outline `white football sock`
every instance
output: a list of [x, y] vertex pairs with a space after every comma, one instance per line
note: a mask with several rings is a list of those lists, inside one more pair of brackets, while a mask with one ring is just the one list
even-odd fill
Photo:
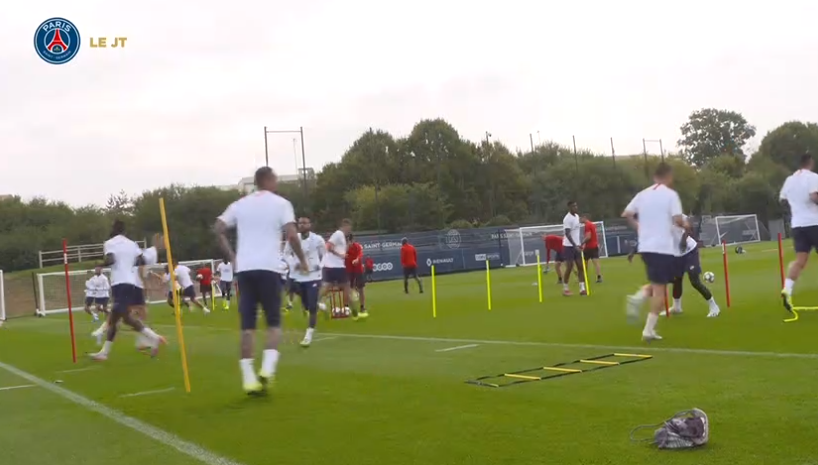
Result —
[[256, 378], [253, 367], [254, 359], [250, 358], [245, 359], [240, 359], [240, 367], [242, 372], [243, 382], [244, 384], [248, 385], [256, 383], [258, 381]]
[[108, 328], [107, 320], [102, 323], [102, 324], [99, 328], [92, 333], [92, 335], [97, 336], [103, 334]]
[[104, 343], [100, 353], [107, 355], [109, 354], [112, 347], [112, 341], [107, 341], [107, 339]]
[[789, 278], [788, 277], [785, 281], [784, 289], [785, 289], [787, 293], [791, 294], [793, 290], [795, 282], [795, 281]]
[[157, 334], [151, 329], [146, 326], [145, 326], [141, 332], [140, 330], [140, 333], [152, 341], [156, 341], [160, 339], [159, 335]]
[[274, 375], [279, 357], [279, 351], [274, 349], [267, 349], [263, 351], [262, 368], [261, 370], [262, 374], [268, 377]]
[[677, 298], [674, 298], [673, 307], [675, 309], [681, 310], [681, 298], [675, 299]]
[[717, 304], [714, 298], [715, 297], [711, 297], [708, 301], [708, 303], [711, 308], [716, 307], [717, 307]]
[[315, 329], [313, 328], [309, 328], [306, 330], [305, 339], [312, 341], [311, 340], [315, 331]]
[[566, 283], [563, 284], [563, 287], [565, 291], [566, 291], [570, 290], [569, 286], [566, 281]]
[[652, 313], [648, 313], [646, 320], [646, 324], [643, 331], [643, 334], [652, 335], [655, 331], [655, 327], [657, 323], [658, 319], [658, 315], [651, 312]]
[[580, 281], [579, 284], [580, 291], [584, 291], [585, 289], [585, 283], [584, 281]]

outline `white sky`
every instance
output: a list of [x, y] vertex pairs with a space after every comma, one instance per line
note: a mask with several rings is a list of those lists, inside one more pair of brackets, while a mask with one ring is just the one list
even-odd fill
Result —
[[[367, 127], [386, 129], [395, 136], [406, 135], [419, 119], [444, 117], [465, 137], [476, 141], [487, 131], [512, 149], [529, 147], [529, 134], [568, 145], [575, 134], [578, 146], [610, 153], [609, 137], [613, 137], [618, 155], [641, 152], [641, 138], [664, 139], [666, 149], [674, 149], [679, 127], [691, 111], [707, 106], [740, 111], [763, 134], [787, 120], [818, 120], [818, 33], [815, 28], [818, 2], [806, 0], [749, 3], [731, 0], [665, 2], [629, 0], [572, 2], [507, 0], [503, 2], [452, 0], [325, 0], [281, 1], [145, 0], [138, 2], [40, 0], [36, 2], [11, 1], [0, 7], [0, 194], [41, 195], [75, 204], [104, 204], [109, 194], [123, 189], [130, 194], [176, 182], [189, 185], [234, 184], [264, 162], [263, 129], [305, 129], [307, 164], [317, 169], [340, 156]], [[84, 43], [71, 63], [54, 67], [36, 56], [31, 39], [39, 23], [52, 16], [62, 16], [76, 24]], [[281, 173], [295, 173], [292, 135], [269, 136], [270, 164]], [[90, 37], [128, 36], [126, 49], [90, 49]]]

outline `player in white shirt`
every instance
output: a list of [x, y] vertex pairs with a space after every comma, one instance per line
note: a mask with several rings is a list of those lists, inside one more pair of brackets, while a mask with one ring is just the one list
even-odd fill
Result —
[[[171, 308], [175, 310], [174, 298], [174, 294], [180, 294], [181, 287], [177, 281], [171, 282], [171, 277], [168, 265], [164, 265], [164, 274], [159, 274], [152, 272], [150, 273], [167, 286], [167, 295], [166, 302]], [[188, 310], [192, 311], [190, 308], [189, 302], [180, 296], [180, 305], [185, 306]]]
[[[244, 197], [230, 205], [216, 221], [214, 228], [224, 255], [233, 263], [239, 287], [239, 311], [241, 319], [241, 352], [240, 365], [245, 393], [256, 395], [264, 393], [268, 382], [274, 377], [280, 354], [278, 348], [281, 337], [281, 283], [277, 270], [279, 266], [282, 232], [299, 260], [299, 269], [308, 269], [299, 238], [292, 205], [289, 201], [275, 194], [277, 187], [277, 176], [268, 166], [257, 169], [254, 178], [257, 191]], [[254, 371], [255, 331], [259, 304], [265, 315], [268, 329], [261, 367], [257, 377]], [[237, 248], [235, 254], [226, 234], [228, 228], [236, 228]]]
[[814, 159], [808, 154], [803, 154], [800, 159], [800, 169], [788, 177], [782, 187], [779, 199], [789, 207], [791, 218], [791, 228], [794, 248], [796, 253], [795, 261], [789, 264], [787, 277], [781, 293], [784, 306], [788, 311], [792, 312], [792, 294], [795, 283], [808, 262], [809, 254], [814, 250], [818, 250], [818, 175], [814, 171]]
[[[689, 230], [677, 227], [675, 227], [678, 239], [679, 249], [677, 260], [677, 275], [674, 279], [672, 289], [673, 301], [673, 305], [669, 312], [674, 313], [682, 313], [681, 301], [683, 290], [683, 279], [686, 274], [690, 283], [701, 295], [708, 302], [709, 308], [708, 317], [716, 317], [720, 315], [720, 310], [711, 292], [704, 284], [701, 279], [702, 271], [698, 243], [690, 234]], [[689, 218], [685, 216], [684, 220], [689, 222]]]
[[93, 274], [85, 281], [85, 302], [84, 311], [89, 314], [92, 318], [94, 322], [98, 321], [98, 317], [96, 312], [92, 311], [93, 306], [94, 307], [97, 291], [95, 282]]
[[563, 220], [564, 237], [563, 238], [563, 257], [566, 267], [563, 277], [563, 295], [568, 296], [572, 295], [569, 285], [570, 278], [575, 266], [576, 266], [579, 283], [580, 295], [587, 295], [585, 284], [585, 279], [583, 270], [582, 251], [584, 242], [580, 238], [580, 231], [582, 223], [578, 214], [578, 206], [576, 202], [572, 200], [567, 203], [569, 210]]
[[102, 266], [98, 265], [95, 269], [94, 276], [92, 277], [95, 289], [96, 290], [94, 302], [98, 313], [108, 314], [108, 305], [110, 298], [110, 290], [111, 286], [108, 278], [103, 272]]
[[353, 315], [353, 319], [357, 321], [360, 318], [366, 318], [368, 314], [359, 314], [357, 294], [352, 293], [345, 262], [348, 244], [347, 237], [351, 234], [352, 228], [352, 222], [348, 218], [341, 221], [339, 229], [332, 234], [326, 243], [327, 251], [322, 260], [323, 272], [323, 287], [321, 293], [320, 300], [322, 300], [329, 294], [332, 289], [342, 289], [344, 302], [348, 302]]
[[230, 302], [232, 297], [233, 277], [233, 268], [229, 259], [223, 259], [221, 263], [217, 267], [217, 276], [219, 280], [219, 286], [222, 297], [223, 310], [228, 310], [230, 307]]
[[[655, 330], [659, 315], [663, 308], [667, 284], [672, 282], [677, 275], [678, 265], [679, 243], [675, 227], [690, 229], [684, 217], [679, 196], [671, 187], [673, 182], [673, 173], [670, 165], [661, 162], [654, 174], [654, 185], [638, 193], [627, 206], [622, 214], [638, 232], [639, 252], [645, 265], [650, 286], [648, 292], [650, 299], [650, 309], [642, 335], [643, 340], [649, 341], [662, 339]], [[628, 313], [631, 318], [638, 316], [640, 302], [630, 296], [628, 303]]]
[[115, 220], [112, 230], [111, 238], [105, 242], [103, 248], [105, 259], [105, 264], [111, 268], [111, 291], [114, 303], [108, 322], [107, 338], [101, 350], [91, 356], [94, 360], [103, 361], [107, 359], [117, 332], [118, 321], [122, 321], [147, 338], [153, 346], [152, 356], [156, 355], [160, 344], [165, 343], [165, 339], [143, 324], [140, 320], [131, 315], [131, 311], [138, 301], [137, 293], [141, 293], [136, 284], [136, 276], [133, 271], [133, 266], [141, 266], [144, 262], [142, 252], [137, 244], [125, 236], [125, 224], [120, 220]]
[[175, 259], [175, 263], [174, 272], [176, 280], [181, 288], [181, 295], [184, 302], [191, 302], [202, 310], [205, 314], [209, 314], [210, 310], [197, 298], [193, 281], [191, 277], [191, 271], [189, 267], [178, 263]]
[[[311, 220], [307, 217], [302, 217], [298, 219], [299, 239], [307, 264], [307, 270], [299, 270], [296, 266], [290, 274], [293, 281], [293, 286], [298, 293], [303, 307], [309, 314], [309, 325], [304, 338], [300, 344], [304, 347], [309, 347], [312, 341], [317, 321], [317, 316], [322, 278], [321, 265], [322, 260], [326, 253], [326, 244], [323, 238], [319, 235], [311, 232]], [[292, 249], [288, 246], [286, 252], [290, 254]]]

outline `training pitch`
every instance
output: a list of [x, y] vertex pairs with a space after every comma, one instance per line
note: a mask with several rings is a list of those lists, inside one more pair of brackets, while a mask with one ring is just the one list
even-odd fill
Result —
[[[487, 311], [486, 273], [477, 272], [437, 277], [437, 318], [432, 318], [430, 278], [423, 278], [427, 293], [404, 295], [400, 281], [368, 285], [367, 295], [371, 316], [367, 321], [320, 320], [315, 343], [306, 351], [297, 345], [307, 321], [297, 309], [284, 318], [288, 331], [276, 384], [267, 399], [246, 398], [240, 389], [236, 309], [183, 316], [193, 392], [185, 394], [177, 336], [168, 306], [151, 307], [152, 324], [171, 341], [156, 361], [135, 352], [133, 334], [122, 332], [109, 361], [101, 364], [84, 359], [72, 365], [67, 319], [63, 316], [11, 319], [0, 331], [0, 440], [4, 462], [11, 465], [194, 464], [222, 465], [577, 464], [818, 464], [818, 342], [818, 314], [808, 311], [797, 323], [784, 324], [776, 242], [746, 246], [747, 255], [729, 254], [732, 309], [726, 306], [720, 249], [703, 252], [703, 270], [716, 272], [717, 282], [710, 286], [723, 310], [720, 318], [706, 319], [707, 306], [686, 281], [683, 315], [660, 320], [657, 330], [666, 339], [648, 345], [640, 342], [641, 327], [626, 324], [623, 299], [643, 282], [644, 270], [637, 258], [631, 266], [624, 257], [601, 260], [606, 282], [591, 286], [592, 296], [563, 298], [553, 272], [543, 277], [544, 303], [538, 303], [535, 267], [491, 270], [492, 311]], [[711, 443], [692, 452], [661, 451], [628, 442], [631, 428], [660, 421], [695, 406], [710, 415]], [[500, 389], [487, 389], [463, 381], [615, 353], [653, 355], [648, 361]], [[818, 305], [818, 260], [814, 257], [794, 292], [797, 305]], [[96, 350], [88, 317], [76, 312], [79, 354]]]

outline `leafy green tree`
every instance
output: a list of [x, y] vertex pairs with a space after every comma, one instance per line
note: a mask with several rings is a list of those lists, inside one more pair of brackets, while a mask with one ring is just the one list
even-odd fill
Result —
[[818, 124], [793, 121], [783, 124], [767, 134], [762, 140], [757, 156], [768, 159], [787, 168], [788, 170], [793, 171], [799, 168], [799, 157], [808, 152], [818, 159]]
[[745, 155], [743, 149], [749, 139], [755, 136], [757, 130], [738, 112], [706, 108], [691, 113], [688, 120], [680, 129], [682, 136], [677, 143], [682, 149], [686, 161], [697, 167], [702, 167], [709, 161], [721, 155], [731, 155], [744, 160]]

